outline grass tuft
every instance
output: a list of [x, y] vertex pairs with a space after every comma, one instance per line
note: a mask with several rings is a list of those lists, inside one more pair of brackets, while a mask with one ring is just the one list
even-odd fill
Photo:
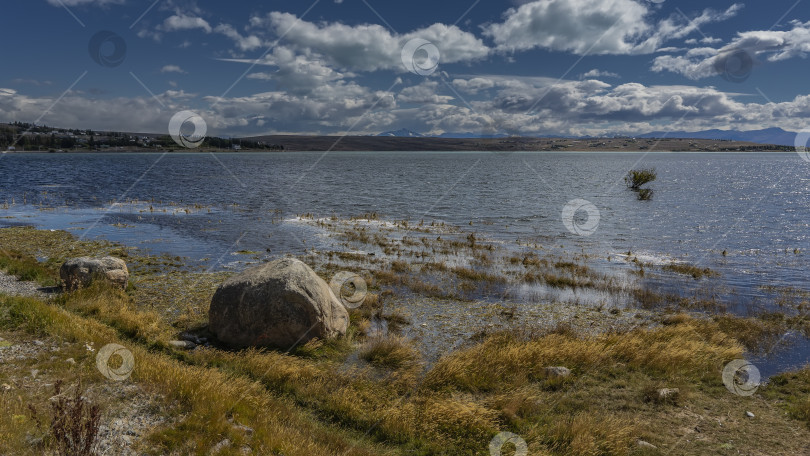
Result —
[[419, 354], [408, 341], [399, 336], [389, 335], [381, 337], [371, 337], [362, 348], [359, 353], [359, 357], [367, 361], [371, 364], [380, 367], [395, 369], [413, 366], [419, 360]]

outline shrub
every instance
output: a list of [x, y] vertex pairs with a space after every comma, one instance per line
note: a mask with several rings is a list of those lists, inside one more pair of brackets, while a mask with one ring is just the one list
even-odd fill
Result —
[[657, 173], [654, 167], [649, 169], [631, 170], [625, 178], [625, 182], [630, 189], [637, 191], [644, 185], [657, 179]]
[[[56, 456], [92, 456], [97, 454], [97, 448], [99, 428], [101, 413], [99, 406], [90, 403], [83, 395], [81, 383], [75, 388], [75, 392], [72, 397], [62, 393], [62, 381], [58, 380], [54, 386], [55, 394], [51, 400], [50, 411], [49, 443]], [[38, 426], [42, 426], [34, 406], [29, 406], [33, 418]]]
[[651, 189], [645, 188], [638, 190], [638, 199], [641, 201], [647, 201], [651, 200], [655, 192]]

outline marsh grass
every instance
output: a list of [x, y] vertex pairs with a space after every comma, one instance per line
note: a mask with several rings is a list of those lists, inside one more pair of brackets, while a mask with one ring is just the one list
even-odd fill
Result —
[[[594, 335], [582, 335], [566, 324], [551, 330], [516, 326], [507, 331], [486, 332], [459, 351], [448, 353], [432, 366], [424, 366], [414, 354], [412, 342], [393, 335], [383, 338], [363, 337], [361, 323], [388, 313], [386, 307], [392, 291], [379, 289], [379, 284], [420, 287], [421, 278], [388, 270], [374, 273], [375, 282], [364, 306], [351, 312], [352, 326], [346, 338], [308, 344], [291, 353], [255, 349], [236, 351], [201, 347], [186, 353], [167, 348], [164, 341], [178, 332], [177, 320], [141, 299], [182, 299], [182, 292], [162, 290], [183, 282], [152, 272], [139, 273], [137, 289], [128, 293], [99, 285], [62, 296], [49, 304], [33, 299], [0, 297], [0, 327], [21, 329], [76, 343], [92, 342], [97, 348], [113, 341], [127, 346], [135, 356], [136, 368], [130, 381], [163, 395], [163, 405], [175, 404], [178, 410], [171, 423], [155, 429], [143, 442], [152, 454], [204, 454], [225, 437], [233, 442], [232, 451], [248, 444], [255, 454], [313, 455], [430, 454], [486, 455], [488, 442], [502, 429], [517, 433], [529, 442], [530, 454], [579, 455], [636, 455], [635, 440], [641, 437], [677, 454], [694, 454], [705, 448], [683, 445], [680, 429], [692, 421], [676, 413], [673, 404], [645, 401], [645, 392], [654, 387], [679, 387], [683, 393], [678, 404], [700, 414], [700, 423], [711, 423], [730, 412], [741, 413], [754, 404], [728, 394], [719, 376], [725, 363], [742, 355], [744, 348], [734, 333], [746, 327], [739, 322], [682, 316], [661, 327]], [[810, 375], [803, 371], [763, 390], [771, 407], [756, 409], [758, 425], [704, 429], [701, 441], [713, 450], [730, 439], [747, 448], [765, 454], [776, 439], [788, 453], [799, 451], [798, 443], [810, 433], [789, 420], [810, 416]], [[539, 276], [547, 267], [560, 276], [598, 281], [577, 262], [553, 261], [527, 254], [507, 263]], [[0, 433], [9, 433], [20, 443], [31, 426], [0, 417]], [[549, 366], [567, 366], [574, 374], [565, 380], [548, 378], [544, 369]], [[232, 420], [255, 429], [251, 437], [233, 428]], [[0, 403], [17, 414], [18, 408], [0, 393]], [[354, 352], [371, 365], [349, 361]], [[202, 291], [193, 305], [199, 311], [204, 302]], [[154, 265], [164, 272], [170, 265]], [[448, 267], [439, 273], [453, 274]]]
[[[531, 442], [532, 454], [631, 454], [635, 439], [647, 431], [634, 418], [633, 413], [650, 413], [644, 399], [644, 388], [650, 385], [705, 385], [694, 391], [703, 400], [711, 400], [700, 389], [723, 388], [717, 373], [725, 361], [739, 356], [743, 348], [715, 322], [684, 318], [658, 329], [583, 338], [568, 326], [545, 332], [529, 328], [486, 336], [481, 343], [442, 358], [426, 375], [424, 384], [419, 384], [418, 370], [407, 369], [411, 356], [400, 353], [410, 351], [405, 340], [368, 345], [380, 365], [402, 372], [379, 380], [362, 369], [336, 369], [341, 358], [290, 355], [264, 350], [232, 352], [200, 348], [178, 359], [166, 352], [146, 349], [148, 343], [118, 339], [120, 331], [98, 321], [110, 315], [100, 301], [121, 300], [110, 308], [121, 309], [129, 304], [127, 295], [105, 294], [104, 299], [91, 305], [65, 303], [56, 308], [34, 300], [15, 298], [1, 301], [8, 323], [79, 341], [91, 340], [98, 346], [117, 340], [130, 347], [137, 361], [133, 381], [157, 389], [187, 410], [177, 425], [156, 429], [146, 441], [156, 449], [186, 451], [210, 447], [226, 436], [236, 444], [249, 443], [254, 450], [290, 454], [380, 454], [388, 451], [352, 436], [368, 432], [374, 441], [387, 442], [388, 449], [421, 454], [479, 454], [504, 424]], [[799, 393], [810, 386], [810, 379], [789, 379], [795, 399], [787, 401], [798, 420], [806, 408]], [[554, 384], [543, 372], [547, 365], [566, 365], [574, 371], [572, 380]], [[250, 442], [229, 425], [226, 417], [238, 417], [238, 421], [257, 430]], [[131, 319], [149, 327], [154, 320], [149, 315]], [[593, 397], [606, 395], [597, 409], [593, 409]], [[63, 309], [87, 313], [88, 317], [67, 313]], [[70, 299], [91, 298], [77, 293]], [[666, 407], [655, 413], [667, 414]]]
[[685, 263], [673, 263], [663, 266], [664, 269], [680, 274], [690, 276], [696, 280], [706, 277], [714, 277], [720, 274], [709, 268], [701, 268], [697, 266]]
[[397, 369], [414, 366], [418, 361], [420, 356], [418, 352], [414, 349], [412, 344], [400, 336], [390, 335], [371, 337], [359, 351], [359, 357], [365, 360], [375, 366], [393, 369]]
[[510, 333], [496, 333], [476, 347], [456, 353], [440, 360], [428, 375], [427, 383], [436, 387], [450, 386], [467, 391], [497, 391], [509, 387], [519, 387], [544, 376], [544, 366], [564, 365], [575, 371], [598, 369], [606, 363], [621, 362], [630, 366], [643, 369], [652, 375], [688, 375], [713, 369], [716, 364], [733, 359], [742, 354], [743, 348], [736, 340], [721, 332], [717, 324], [690, 320], [686, 323], [663, 327], [658, 330], [635, 330], [629, 333], [607, 334], [586, 338], [554, 333], [524, 341], [517, 339]]
[[745, 318], [727, 314], [714, 316], [713, 319], [722, 331], [734, 337], [744, 345], [749, 352], [763, 354], [771, 350], [774, 345], [790, 327], [787, 320], [773, 315], [764, 315], [758, 318]]

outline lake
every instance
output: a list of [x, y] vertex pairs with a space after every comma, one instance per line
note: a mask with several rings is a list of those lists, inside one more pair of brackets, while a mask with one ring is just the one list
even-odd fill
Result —
[[[607, 270], [627, 253], [649, 263], [680, 261], [717, 271], [731, 310], [741, 315], [775, 306], [773, 288], [788, 287], [810, 292], [810, 276], [807, 271], [810, 248], [810, 165], [794, 153], [648, 153], [336, 152], [332, 153], [124, 154], [9, 154], [0, 156], [0, 225], [32, 225], [48, 229], [66, 229], [85, 239], [102, 238], [198, 261], [205, 258], [221, 259], [213, 267], [237, 269], [244, 266], [231, 253], [236, 250], [263, 252], [266, 258], [302, 253], [311, 248], [330, 248], [332, 241], [311, 224], [299, 223], [298, 215], [351, 217], [376, 212], [382, 220], [434, 221], [471, 229], [493, 242], [542, 244], [551, 250], [585, 252]], [[659, 178], [648, 186], [656, 191], [652, 201], [639, 201], [622, 180], [629, 169], [655, 167]], [[774, 369], [810, 362], [810, 346], [803, 338], [763, 362]], [[562, 211], [570, 201], [579, 199], [591, 202], [598, 212], [598, 224], [583, 211], [575, 213], [574, 224], [590, 229], [587, 237], [566, 229]], [[687, 294], [700, 281], [668, 280], [666, 275], [648, 279], [652, 286]]]

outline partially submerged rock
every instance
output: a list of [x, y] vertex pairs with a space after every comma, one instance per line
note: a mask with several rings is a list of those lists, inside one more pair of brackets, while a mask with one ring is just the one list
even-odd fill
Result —
[[66, 289], [73, 290], [90, 286], [94, 280], [104, 280], [122, 289], [126, 289], [129, 277], [129, 272], [126, 264], [123, 260], [113, 257], [95, 258], [83, 257], [68, 260], [60, 267], [60, 277]]
[[254, 346], [265, 346], [284, 349], [290, 349], [297, 345], [303, 344], [314, 338], [329, 339], [345, 334], [349, 320], [348, 312], [334, 294], [327, 283], [308, 266], [297, 259], [286, 258], [249, 269], [229, 279], [218, 288], [212, 300], [209, 312], [209, 330], [222, 342], [232, 347], [243, 348]]

